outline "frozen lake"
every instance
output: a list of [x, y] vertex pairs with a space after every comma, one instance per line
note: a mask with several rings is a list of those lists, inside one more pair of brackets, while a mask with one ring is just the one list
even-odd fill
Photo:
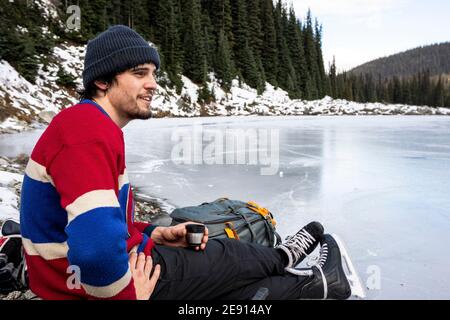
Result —
[[[182, 119], [155, 119], [130, 123], [125, 129], [128, 169], [131, 182], [143, 192], [162, 199], [167, 203], [178, 207], [198, 204], [221, 197], [255, 201], [271, 210], [278, 222], [278, 229], [283, 238], [313, 220], [321, 221], [328, 232], [337, 233], [345, 240], [361, 278], [372, 290], [367, 291], [369, 299], [450, 299], [450, 251], [447, 247], [450, 239], [450, 117], [418, 116], [410, 117], [400, 116], [384, 117], [249, 117]], [[9, 156], [30, 151], [37, 138], [36, 132], [0, 137], [0, 154]], [[259, 146], [249, 145], [243, 151], [233, 149], [227, 139], [229, 132], [243, 132], [256, 137]], [[192, 164], [181, 163], [175, 155], [181, 140], [191, 147]], [[248, 164], [249, 157], [258, 155], [257, 164]], [[257, 149], [266, 149], [266, 159], [260, 158]], [[245, 156], [247, 164], [236, 164], [239, 156]], [[262, 169], [270, 167], [270, 175], [262, 175]], [[262, 143], [265, 133], [269, 137], [267, 146]], [[223, 164], [212, 163], [221, 159]], [[213, 141], [216, 149], [212, 152]]]

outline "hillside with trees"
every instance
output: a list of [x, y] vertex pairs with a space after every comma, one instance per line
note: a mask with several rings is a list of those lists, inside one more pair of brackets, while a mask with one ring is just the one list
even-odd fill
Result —
[[[90, 1], [86, 0], [66, 1], [44, 0], [29, 1], [23, 0], [1, 0], [0, 17], [0, 60], [6, 61], [22, 76], [32, 84], [39, 83], [38, 78], [56, 63], [51, 57], [54, 47], [64, 44], [82, 47], [97, 34], [113, 24], [123, 24], [133, 28], [158, 47], [162, 61], [162, 69], [157, 79], [161, 86], [175, 89], [179, 95], [183, 86], [182, 76], [186, 76], [199, 86], [198, 99], [199, 104], [207, 104], [214, 100], [214, 93], [208, 88], [209, 74], [214, 73], [222, 89], [228, 92], [234, 79], [255, 89], [260, 95], [266, 88], [266, 83], [286, 91], [291, 99], [315, 100], [328, 96], [359, 102], [379, 102], [450, 107], [449, 60], [449, 43], [416, 49], [366, 64], [349, 72], [338, 74], [334, 61], [326, 74], [322, 51], [322, 25], [308, 12], [295, 12], [292, 5], [288, 6], [281, 0], [103, 0]], [[74, 93], [77, 79], [61, 66], [57, 74], [57, 84]], [[73, 12], [67, 10], [70, 5], [78, 5], [81, 13], [81, 28], [73, 30], [66, 29], [66, 22], [73, 18]], [[50, 15], [48, 8], [50, 4], [55, 11]]]
[[412, 49], [389, 57], [379, 59], [366, 63], [347, 72], [336, 74], [336, 66], [333, 61], [329, 72], [331, 92], [332, 97], [345, 99], [360, 102], [379, 102], [415, 105], [425, 105], [437, 107], [450, 107], [450, 42]]
[[[292, 6], [288, 8], [282, 1], [261, 0], [135, 0], [59, 1], [57, 8], [61, 21], [67, 21], [72, 13], [66, 13], [66, 6], [73, 4], [81, 8], [81, 29], [72, 31], [66, 30], [62, 23], [55, 21], [46, 22], [39, 14], [39, 7], [35, 4], [17, 0], [13, 3], [3, 0], [0, 15], [4, 22], [0, 27], [0, 58], [10, 62], [28, 81], [33, 82], [37, 74], [37, 65], [46, 63], [45, 57], [52, 46], [59, 42], [67, 41], [81, 45], [112, 24], [124, 24], [133, 28], [158, 47], [162, 58], [162, 71], [166, 72], [168, 79], [162, 79], [163, 84], [173, 85], [180, 91], [182, 86], [181, 74], [200, 85], [206, 84], [208, 72], [214, 72], [225, 90], [229, 89], [233, 78], [237, 77], [260, 92], [264, 91], [266, 81], [287, 91], [291, 98], [316, 99], [324, 97], [329, 91], [327, 76], [325, 72], [321, 45], [322, 29], [318, 21], [308, 11], [304, 21], [300, 21]], [[58, 38], [47, 37], [38, 31], [43, 25]], [[206, 88], [202, 93], [205, 99], [210, 95]]]
[[355, 75], [364, 74], [370, 74], [376, 78], [380, 76], [382, 79], [387, 78], [392, 78], [395, 76], [399, 78], [409, 78], [415, 76], [420, 72], [427, 70], [431, 76], [437, 76], [441, 74], [446, 74], [450, 75], [450, 42], [443, 43], [420, 47], [386, 57], [377, 59], [352, 69], [348, 72]]

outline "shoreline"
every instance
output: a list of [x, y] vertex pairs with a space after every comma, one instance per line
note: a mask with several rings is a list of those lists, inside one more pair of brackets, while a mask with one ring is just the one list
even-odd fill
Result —
[[[11, 218], [15, 220], [19, 220], [20, 195], [24, 171], [29, 159], [29, 155], [21, 154], [16, 157], [10, 157], [0, 156], [0, 210], [6, 210], [7, 214], [0, 212], [0, 225], [6, 220]], [[135, 204], [135, 221], [144, 222], [149, 222], [164, 226], [170, 225], [171, 219], [168, 210], [170, 207], [161, 203], [158, 199], [151, 196], [140, 193], [139, 188], [133, 188]], [[0, 294], [0, 300], [28, 300], [39, 299], [29, 290], [23, 291], [14, 291], [6, 295]]]
[[[417, 110], [406, 112], [400, 112], [397, 110], [393, 111], [377, 110], [372, 110], [369, 112], [348, 112], [344, 111], [338, 112], [331, 112], [317, 111], [309, 113], [292, 113], [262, 114], [258, 113], [248, 114], [224, 115], [219, 114], [204, 116], [183, 116], [171, 115], [162, 118], [184, 118], [188, 119], [197, 118], [232, 117], [250, 117], [254, 116], [267, 117], [303, 117], [343, 117], [348, 116], [352, 117], [377, 116], [379, 117], [400, 116], [412, 117], [417, 116], [427, 116], [450, 117], [450, 108], [444, 107], [412, 106], [408, 106], [411, 107], [420, 108], [425, 110], [417, 111]], [[45, 122], [34, 121], [30, 123], [21, 122], [21, 127], [0, 127], [0, 135], [6, 135], [22, 133], [33, 130], [45, 128], [50, 123], [52, 118], [48, 118]], [[440, 109], [449, 110], [443, 113]]]

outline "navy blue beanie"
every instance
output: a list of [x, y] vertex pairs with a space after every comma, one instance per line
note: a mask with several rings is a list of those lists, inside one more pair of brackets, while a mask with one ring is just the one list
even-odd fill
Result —
[[109, 27], [106, 31], [101, 33], [96, 37], [88, 42], [85, 56], [83, 76], [83, 84], [85, 88], [92, 81], [109, 74], [131, 68], [144, 63], [153, 63], [158, 70], [160, 66], [160, 59], [157, 50], [152, 46], [136, 32], [127, 26], [119, 25]]

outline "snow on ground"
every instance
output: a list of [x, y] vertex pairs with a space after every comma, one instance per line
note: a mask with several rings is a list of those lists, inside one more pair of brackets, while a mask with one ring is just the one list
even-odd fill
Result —
[[85, 47], [84, 47], [63, 44], [59, 47], [55, 47], [53, 51], [53, 55], [61, 61], [61, 65], [67, 73], [74, 77], [78, 87], [82, 88], [82, 79], [81, 75], [83, 70], [83, 66], [85, 51]]
[[[57, 78], [58, 67], [50, 64], [45, 71], [40, 65], [39, 75], [35, 85], [25, 79], [6, 61], [0, 59], [0, 99], [4, 101], [10, 107], [17, 109], [16, 115], [21, 114], [30, 117], [36, 121], [37, 115], [43, 111], [49, 111], [57, 113], [64, 106], [69, 102], [77, 101], [66, 91], [57, 86], [55, 82]], [[42, 84], [52, 83], [52, 85], [47, 87]]]
[[19, 199], [17, 195], [14, 191], [14, 183], [22, 182], [23, 176], [19, 174], [12, 173], [4, 171], [0, 171], [0, 221], [8, 219], [19, 220], [19, 211], [18, 204]]
[[[36, 3], [36, 4], [43, 12], [44, 17], [48, 20], [52, 19], [53, 20], [60, 21], [58, 13], [55, 5], [53, 1], [47, 0], [38, 0], [34, 2]], [[62, 24], [62, 22], [59, 23]]]

